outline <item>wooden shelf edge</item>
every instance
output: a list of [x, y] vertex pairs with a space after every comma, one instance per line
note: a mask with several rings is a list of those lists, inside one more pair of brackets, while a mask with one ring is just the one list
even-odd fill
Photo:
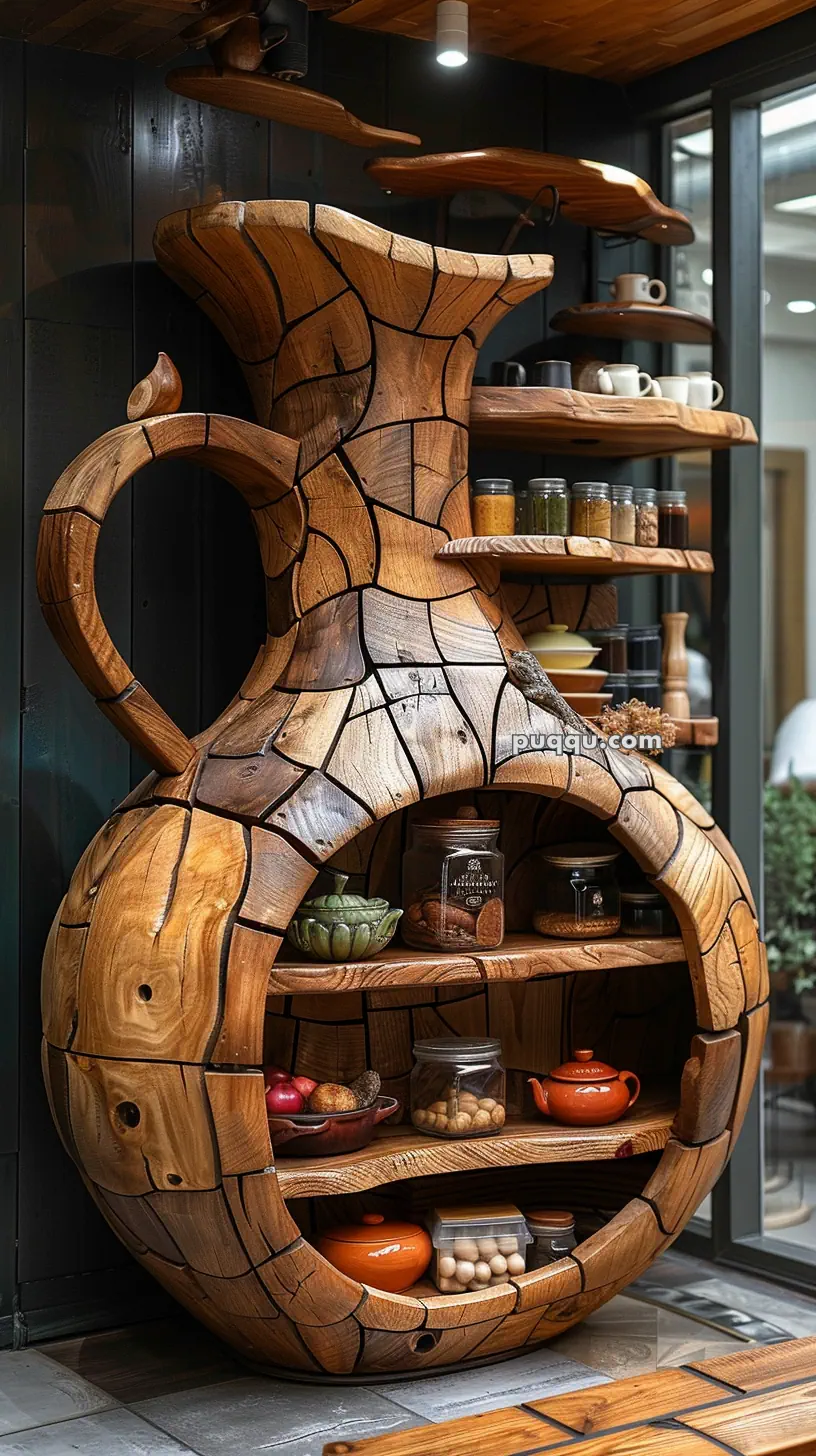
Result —
[[636, 341], [666, 343], [699, 343], [711, 345], [715, 332], [713, 319], [669, 305], [604, 302], [577, 305], [563, 309], [550, 320], [550, 327], [566, 334], [599, 338], [612, 338]]
[[637, 546], [603, 540], [598, 538], [521, 535], [458, 538], [445, 543], [436, 554], [441, 559], [487, 558], [506, 570], [553, 575], [582, 576], [617, 576], [647, 574], [711, 574], [715, 568], [709, 552]]
[[427, 985], [524, 981], [538, 977], [651, 965], [685, 962], [685, 951], [680, 937], [611, 937], [594, 940], [556, 940], [535, 935], [508, 935], [500, 948], [493, 952], [432, 954], [393, 946], [369, 960], [335, 964], [290, 960], [272, 965], [268, 986], [268, 995], [310, 994], [357, 990], [381, 990]]
[[607, 1160], [662, 1150], [668, 1141], [676, 1110], [676, 1096], [646, 1093], [628, 1116], [606, 1127], [562, 1126], [542, 1119], [511, 1122], [500, 1135], [480, 1138], [444, 1139], [422, 1134], [411, 1126], [379, 1129], [369, 1147], [333, 1158], [277, 1158], [275, 1164], [281, 1192], [286, 1199], [356, 1193], [408, 1178], [513, 1166]]
[[676, 746], [712, 747], [717, 746], [719, 739], [719, 722], [717, 718], [708, 718], [684, 719], [673, 719], [677, 733]]
[[727, 411], [694, 409], [667, 399], [624, 398], [564, 389], [532, 387], [475, 386], [472, 393], [470, 421], [471, 442], [477, 445], [617, 458], [645, 458], [695, 449], [717, 449], [758, 443], [755, 428], [748, 418]]

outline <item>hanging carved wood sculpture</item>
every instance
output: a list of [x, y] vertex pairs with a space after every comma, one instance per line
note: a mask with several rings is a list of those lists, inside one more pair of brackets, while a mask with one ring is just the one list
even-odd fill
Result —
[[[39, 585], [45, 614], [61, 646], [104, 712], [156, 769], [102, 828], [79, 864], [49, 936], [43, 971], [44, 1068], [55, 1121], [93, 1196], [122, 1241], [177, 1299], [252, 1361], [317, 1379], [439, 1367], [528, 1347], [565, 1330], [637, 1276], [679, 1232], [726, 1162], [757, 1072], [767, 1017], [767, 974], [749, 889], [736, 856], [699, 803], [660, 767], [602, 746], [580, 752], [514, 751], [513, 734], [558, 731], [560, 719], [529, 702], [508, 675], [508, 656], [523, 646], [493, 565], [436, 559], [441, 543], [470, 534], [467, 465], [470, 383], [478, 349], [496, 322], [551, 280], [550, 257], [474, 257], [393, 235], [327, 206], [265, 201], [201, 207], [163, 220], [154, 244], [161, 265], [203, 306], [243, 362], [260, 424], [200, 413], [149, 415], [95, 440], [63, 474], [47, 502], [39, 549]], [[385, 1076], [396, 1074], [410, 1014], [416, 1027], [490, 1013], [504, 1019], [507, 1064], [544, 1071], [563, 1023], [549, 996], [572, 997], [567, 1020], [605, 1032], [615, 985], [626, 986], [624, 1030], [637, 1023], [656, 1069], [677, 1044], [676, 1118], [639, 1158], [617, 1143], [615, 1161], [567, 1166], [569, 1194], [616, 1213], [560, 1262], [472, 1296], [393, 1295], [366, 1288], [328, 1264], [308, 1240], [309, 1214], [285, 1199], [268, 1138], [262, 1073], [264, 1014], [301, 1064], [309, 1045], [334, 1070], [366, 1066], [365, 1019]], [[512, 833], [549, 815], [588, 814], [627, 848], [676, 909], [687, 965], [592, 971], [565, 947], [562, 974], [509, 985], [532, 966], [494, 957], [491, 987], [434, 986], [423, 956], [420, 989], [319, 995], [336, 984], [334, 968], [311, 968], [310, 995], [266, 997], [287, 922], [323, 863], [393, 866], [403, 815], [421, 800], [460, 791], [513, 797]], [[144, 465], [185, 454], [234, 483], [251, 509], [267, 580], [268, 636], [238, 696], [211, 728], [190, 741], [137, 681], [105, 631], [94, 593], [95, 544], [111, 499]], [[682, 999], [657, 1046], [658, 983]], [[516, 1169], [554, 1197], [556, 1169]], [[479, 977], [478, 962], [465, 958], [462, 980]]]

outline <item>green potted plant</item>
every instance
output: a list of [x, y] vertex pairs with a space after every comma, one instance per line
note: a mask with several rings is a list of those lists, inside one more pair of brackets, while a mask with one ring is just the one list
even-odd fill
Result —
[[797, 778], [792, 777], [783, 785], [766, 785], [764, 795], [764, 867], [766, 935], [769, 969], [778, 975], [784, 974], [795, 991], [802, 996], [802, 1013], [816, 1023], [816, 997], [806, 995], [816, 984], [816, 799]]

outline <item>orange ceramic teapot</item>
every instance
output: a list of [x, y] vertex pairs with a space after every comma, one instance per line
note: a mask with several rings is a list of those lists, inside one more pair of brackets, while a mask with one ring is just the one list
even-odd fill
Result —
[[542, 1082], [535, 1078], [529, 1078], [537, 1108], [544, 1115], [564, 1124], [586, 1126], [600, 1125], [615, 1122], [634, 1104], [640, 1093], [640, 1080], [630, 1071], [620, 1071], [594, 1058], [592, 1050], [575, 1050], [574, 1061], [565, 1063], [555, 1069]]

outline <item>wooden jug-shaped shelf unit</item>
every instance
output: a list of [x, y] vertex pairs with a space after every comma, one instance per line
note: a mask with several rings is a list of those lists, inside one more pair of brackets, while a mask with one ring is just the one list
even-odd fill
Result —
[[[749, 888], [735, 853], [693, 796], [658, 766], [605, 747], [557, 754], [514, 744], [514, 735], [557, 731], [561, 719], [532, 704], [508, 679], [507, 656], [523, 644], [514, 619], [519, 588], [502, 588], [495, 564], [437, 557], [446, 540], [471, 536], [467, 473], [470, 386], [477, 350], [493, 326], [552, 277], [549, 257], [473, 257], [399, 237], [326, 206], [264, 201], [200, 207], [165, 219], [156, 232], [157, 259], [217, 324], [242, 362], [260, 423], [177, 412], [133, 420], [91, 444], [58, 481], [45, 507], [38, 566], [43, 608], [60, 644], [106, 715], [155, 766], [85, 851], [53, 924], [43, 967], [44, 1067], [54, 1119], [99, 1208], [136, 1258], [194, 1314], [256, 1364], [319, 1380], [428, 1370], [530, 1347], [569, 1327], [638, 1275], [678, 1233], [725, 1164], [757, 1073], [767, 1017], [767, 975]], [[556, 1198], [594, 1210], [594, 1228], [567, 1259], [476, 1295], [383, 1294], [339, 1273], [312, 1246], [313, 1217], [341, 1218], [347, 1181], [317, 1180], [336, 1197], [306, 1202], [308, 1167], [290, 1177], [272, 1155], [264, 1103], [264, 1021], [270, 1050], [339, 1078], [378, 1062], [386, 1084], [406, 1086], [413, 1028], [477, 1029], [487, 1018], [500, 1035], [513, 1087], [556, 1063], [562, 1024], [605, 1045], [638, 1029], [642, 1073], [653, 1085], [637, 1121], [587, 1145], [563, 1129], [505, 1126], [506, 1181], [518, 1198]], [[402, 824], [423, 802], [465, 792], [501, 806], [508, 843], [508, 929], [522, 935], [536, 845], [580, 822], [610, 833], [669, 898], [683, 939], [651, 955], [630, 945], [524, 947], [513, 937], [488, 967], [421, 963], [389, 983], [386, 956], [377, 985], [312, 966], [308, 996], [297, 994], [282, 939], [289, 919], [323, 864], [354, 872], [369, 891], [398, 877]], [[190, 741], [140, 684], [105, 632], [92, 581], [96, 541], [111, 499], [143, 465], [187, 455], [233, 482], [251, 509], [267, 580], [268, 636], [239, 694], [212, 726]], [[433, 1148], [419, 1147], [420, 1176], [407, 1186], [399, 1129], [388, 1129], [359, 1198], [432, 1197]], [[448, 1194], [482, 1176], [466, 1145], [440, 1172]]]

